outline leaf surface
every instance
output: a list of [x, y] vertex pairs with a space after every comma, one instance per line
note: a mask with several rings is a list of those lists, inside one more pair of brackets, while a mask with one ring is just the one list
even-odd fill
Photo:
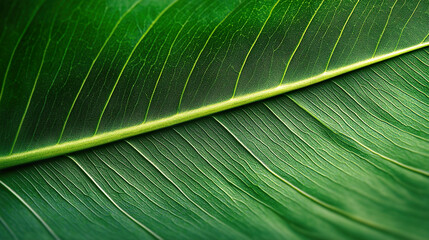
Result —
[[218, 0], [192, 1], [178, 0], [96, 1], [2, 1], [2, 22], [0, 74], [1, 78], [0, 105], [0, 168], [68, 153], [161, 128], [310, 85], [333, 77], [428, 45], [428, 1], [342, 1]]
[[259, 238], [276, 239], [337, 239], [346, 237], [353, 239], [427, 239], [429, 219], [429, 179], [427, 160], [429, 145], [429, 131], [427, 118], [429, 109], [427, 100], [429, 51], [425, 48], [333, 79], [316, 85], [260, 102], [179, 125], [66, 156], [0, 171], [0, 238], [5, 239], [38, 237], [48, 239], [56, 238], [127, 239], [145, 238], [186, 239], [204, 238], [215, 239]]
[[429, 210], [429, 104], [428, 1], [383, 0], [377, 1], [327, 1], [225, 0], [53, 1], [6, 1], [0, 1], [0, 87], [0, 169], [45, 158], [47, 160], [0, 170], [0, 239], [216, 239], [344, 239], [429, 239]]

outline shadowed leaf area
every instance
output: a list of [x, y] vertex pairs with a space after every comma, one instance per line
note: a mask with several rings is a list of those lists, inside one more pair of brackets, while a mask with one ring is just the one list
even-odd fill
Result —
[[7, 1], [0, 2], [0, 127], [0, 239], [233, 239], [427, 239], [429, 235], [429, 60], [429, 1], [291, 1], [158, 0], [122, 1]]

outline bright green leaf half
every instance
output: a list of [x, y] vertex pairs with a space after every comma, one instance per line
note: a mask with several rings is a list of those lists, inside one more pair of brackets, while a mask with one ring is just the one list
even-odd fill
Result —
[[[2, 33], [0, 37], [0, 122], [0, 168], [72, 152], [168, 126], [310, 85], [353, 70], [429, 45], [428, 34], [428, 1], [382, 0], [345, 1], [211, 0], [67, 1], [17, 1], [5, 0], [0, 3]], [[353, 131], [345, 126], [338, 126], [342, 131]], [[363, 139], [362, 146], [370, 146]]]
[[147, 238], [188, 239], [429, 239], [429, 167], [428, 163], [429, 147], [428, 95], [429, 81], [429, 51], [425, 48], [333, 79], [313, 86], [244, 107], [114, 143], [50, 160], [2, 170], [0, 174], [0, 239], [56, 239], [138, 239]]

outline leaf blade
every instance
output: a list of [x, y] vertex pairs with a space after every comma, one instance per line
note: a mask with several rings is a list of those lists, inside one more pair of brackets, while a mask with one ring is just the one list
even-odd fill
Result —
[[[390, 239], [424, 239], [428, 236], [427, 221], [429, 189], [427, 176], [414, 172], [390, 162], [353, 141], [354, 133], [338, 127], [348, 118], [347, 106], [359, 114], [364, 110], [371, 114], [361, 116], [361, 121], [377, 128], [381, 122], [418, 147], [426, 135], [410, 139], [403, 133], [418, 134], [427, 132], [426, 122], [413, 120], [416, 112], [389, 111], [390, 119], [381, 111], [373, 110], [381, 103], [390, 99], [389, 93], [402, 100], [403, 104], [414, 111], [423, 111], [428, 108], [424, 101], [412, 101], [418, 95], [411, 95], [417, 89], [428, 85], [425, 69], [428, 52], [422, 49], [333, 79], [314, 86], [212, 116], [70, 155], [74, 160], [64, 157], [2, 170], [0, 179], [34, 207], [58, 236], [71, 239], [88, 227], [91, 231], [82, 232], [84, 237], [97, 238], [131, 236], [130, 238], [148, 236], [134, 222], [124, 219], [124, 215], [106, 197], [103, 191], [123, 210], [163, 238], [245, 238], [266, 237], [282, 239], [323, 238], [340, 238], [346, 236], [359, 239], [375, 238]], [[411, 159], [419, 159], [419, 153], [395, 146], [397, 140], [387, 141], [374, 138], [384, 148], [395, 149], [395, 154], [407, 153]], [[4, 221], [12, 222], [17, 213], [9, 208], [0, 208]], [[356, 122], [353, 126], [361, 136], [367, 131]], [[0, 201], [7, 204], [6, 191], [0, 189]], [[361, 86], [369, 93], [365, 99], [355, 86]], [[17, 235], [26, 231], [17, 231], [22, 224], [10, 224]], [[392, 68], [399, 74], [388, 74], [382, 72]], [[408, 119], [410, 128], [398, 124]], [[327, 99], [310, 97], [317, 93]], [[392, 85], [402, 90], [394, 92]], [[69, 228], [62, 227], [65, 222], [70, 224]], [[378, 96], [370, 93], [377, 89]], [[424, 100], [426, 96], [421, 93], [420, 98]], [[115, 212], [112, 215], [98, 213]], [[363, 99], [355, 98], [359, 93]], [[71, 209], [70, 204], [79, 207]], [[65, 215], [64, 210], [73, 213]], [[421, 164], [413, 167], [425, 167]]]
[[[231, 1], [227, 4], [213, 1], [196, 2], [150, 1], [125, 2], [120, 14], [115, 14], [108, 8], [108, 16], [115, 16], [106, 23], [107, 31], [85, 36], [84, 41], [96, 40], [97, 46], [87, 54], [75, 49], [82, 44], [82, 39], [76, 41], [73, 37], [83, 23], [93, 27], [94, 23], [80, 20], [76, 22], [66, 19], [76, 16], [84, 18], [93, 13], [83, 11], [76, 15], [67, 12], [69, 6], [54, 6], [47, 4], [40, 9], [47, 17], [61, 9], [61, 21], [67, 24], [75, 24], [74, 32], [68, 31], [69, 42], [60, 42], [67, 48], [55, 56], [56, 47], [48, 48], [48, 64], [53, 64], [52, 68], [42, 68], [40, 83], [34, 82], [35, 102], [27, 105], [28, 114], [12, 109], [17, 93], [26, 93], [30, 79], [18, 71], [28, 60], [11, 65], [12, 75], [6, 74], [2, 84], [11, 89], [0, 103], [0, 112], [3, 117], [9, 112], [13, 112], [12, 118], [1, 118], [2, 125], [6, 126], [2, 136], [0, 167], [5, 167], [63, 154], [161, 128], [300, 88], [358, 68], [390, 58], [403, 53], [427, 46], [425, 30], [415, 19], [428, 19], [423, 10], [428, 7], [422, 3], [397, 5], [388, 3], [371, 7], [365, 2], [322, 2], [307, 3], [300, 1], [285, 2], [275, 1]], [[356, 48], [364, 46], [361, 35], [362, 28], [371, 23], [367, 17], [379, 11], [379, 18], [386, 18], [379, 37], [368, 42], [374, 43], [375, 49], [367, 49], [341, 65], [336, 53], [350, 56]], [[390, 36], [391, 22], [404, 24], [398, 38]], [[408, 35], [409, 29], [415, 29], [416, 36], [422, 35], [423, 41], [408, 37], [405, 42], [400, 44], [403, 33]], [[61, 26], [60, 21], [46, 21], [37, 15], [32, 26], [41, 21], [56, 27]], [[271, 60], [270, 66], [254, 67], [266, 53], [265, 59]], [[234, 47], [224, 52], [216, 52], [216, 46], [226, 49], [228, 40], [234, 42]], [[50, 41], [50, 35], [45, 31], [40, 36], [39, 44]], [[24, 36], [23, 41], [27, 44], [36, 33], [37, 28]], [[278, 78], [269, 76], [282, 75], [288, 80], [281, 86], [277, 87]], [[296, 44], [284, 42], [286, 34], [297, 34], [300, 39], [286, 38]], [[131, 19], [146, 11], [153, 11], [136, 22]], [[87, 65], [81, 66], [72, 55], [77, 53]], [[270, 34], [278, 34], [280, 43], [271, 42]], [[383, 46], [386, 38], [395, 40], [395, 50], [390, 47], [390, 40]], [[62, 38], [54, 32], [52, 42], [58, 42]], [[215, 58], [227, 59], [225, 63], [210, 62]], [[227, 64], [241, 68], [237, 75]], [[183, 51], [174, 49], [172, 44], [177, 40], [176, 45], [184, 47]], [[310, 62], [314, 62], [312, 70], [304, 72], [299, 69], [307, 69]], [[321, 36], [320, 45], [312, 44], [317, 36]], [[228, 81], [232, 87], [230, 96], [225, 86]], [[314, 49], [318, 52], [317, 57], [308, 57]], [[195, 24], [200, 22], [204, 23], [213, 18], [208, 26]], [[17, 53], [28, 51], [28, 47], [22, 46]], [[97, 14], [94, 19], [103, 19], [106, 14]], [[359, 27], [360, 15], [365, 16], [365, 20]], [[28, 58], [36, 62], [40, 54]], [[195, 89], [193, 93], [186, 93], [185, 88]], [[383, 53], [371, 58], [378, 49]], [[21, 118], [22, 124], [16, 125], [16, 118]], [[357, 35], [356, 39], [346, 40], [346, 36], [351, 37]], [[353, 48], [347, 52], [347, 46], [353, 43]], [[336, 24], [342, 24], [342, 29], [335, 29]], [[321, 45], [334, 46], [335, 51]], [[191, 56], [190, 61], [183, 56], [187, 53]], [[23, 70], [31, 76], [32, 69]], [[172, 74], [162, 74], [158, 68]], [[286, 74], [289, 64], [293, 70]], [[98, 81], [103, 81], [102, 86], [97, 88]], [[68, 61], [67, 66], [61, 65], [64, 60]], [[332, 68], [325, 72], [327, 66], [332, 64]], [[261, 70], [259, 76], [255, 75], [256, 70]], [[208, 91], [201, 89], [201, 85], [206, 86]], [[375, 29], [381, 27], [371, 22]], [[18, 100], [17, 109], [23, 104]], [[44, 48], [36, 46], [36, 52]], [[58, 95], [66, 96], [58, 101]], [[67, 106], [55, 109], [55, 105]], [[69, 68], [68, 74], [61, 73]], [[137, 29], [135, 33], [127, 28]], [[189, 12], [182, 16], [179, 12]], [[129, 78], [120, 80], [123, 75]], [[22, 87], [16, 83], [25, 83]], [[214, 89], [223, 94], [216, 94]], [[104, 38], [98, 39], [98, 34]], [[54, 74], [54, 80], [49, 79]]]

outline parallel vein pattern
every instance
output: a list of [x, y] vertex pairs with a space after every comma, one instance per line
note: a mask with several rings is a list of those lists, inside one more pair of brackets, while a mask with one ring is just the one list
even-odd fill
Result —
[[[365, 0], [311, 1], [291, 0], [210, 0], [198, 1], [166, 0], [131, 0], [114, 2], [87, 1], [57, 3], [38, 1], [20, 2], [2, 1], [2, 29], [11, 33], [0, 35], [1, 59], [0, 125], [4, 129], [0, 133], [0, 168], [67, 153], [161, 128], [294, 90], [429, 45], [428, 39], [429, 5], [428, 1], [384, 0], [373, 1]], [[35, 7], [30, 12], [25, 5]]]
[[152, 238], [158, 239], [341, 239], [345, 237], [357, 239], [426, 239], [429, 235], [429, 182], [428, 171], [429, 138], [428, 103], [429, 75], [429, 50], [425, 48], [333, 79], [329, 81], [260, 102], [179, 125], [66, 156], [0, 171], [0, 239], [30, 238], [36, 234], [43, 239], [61, 238], [120, 239]]

